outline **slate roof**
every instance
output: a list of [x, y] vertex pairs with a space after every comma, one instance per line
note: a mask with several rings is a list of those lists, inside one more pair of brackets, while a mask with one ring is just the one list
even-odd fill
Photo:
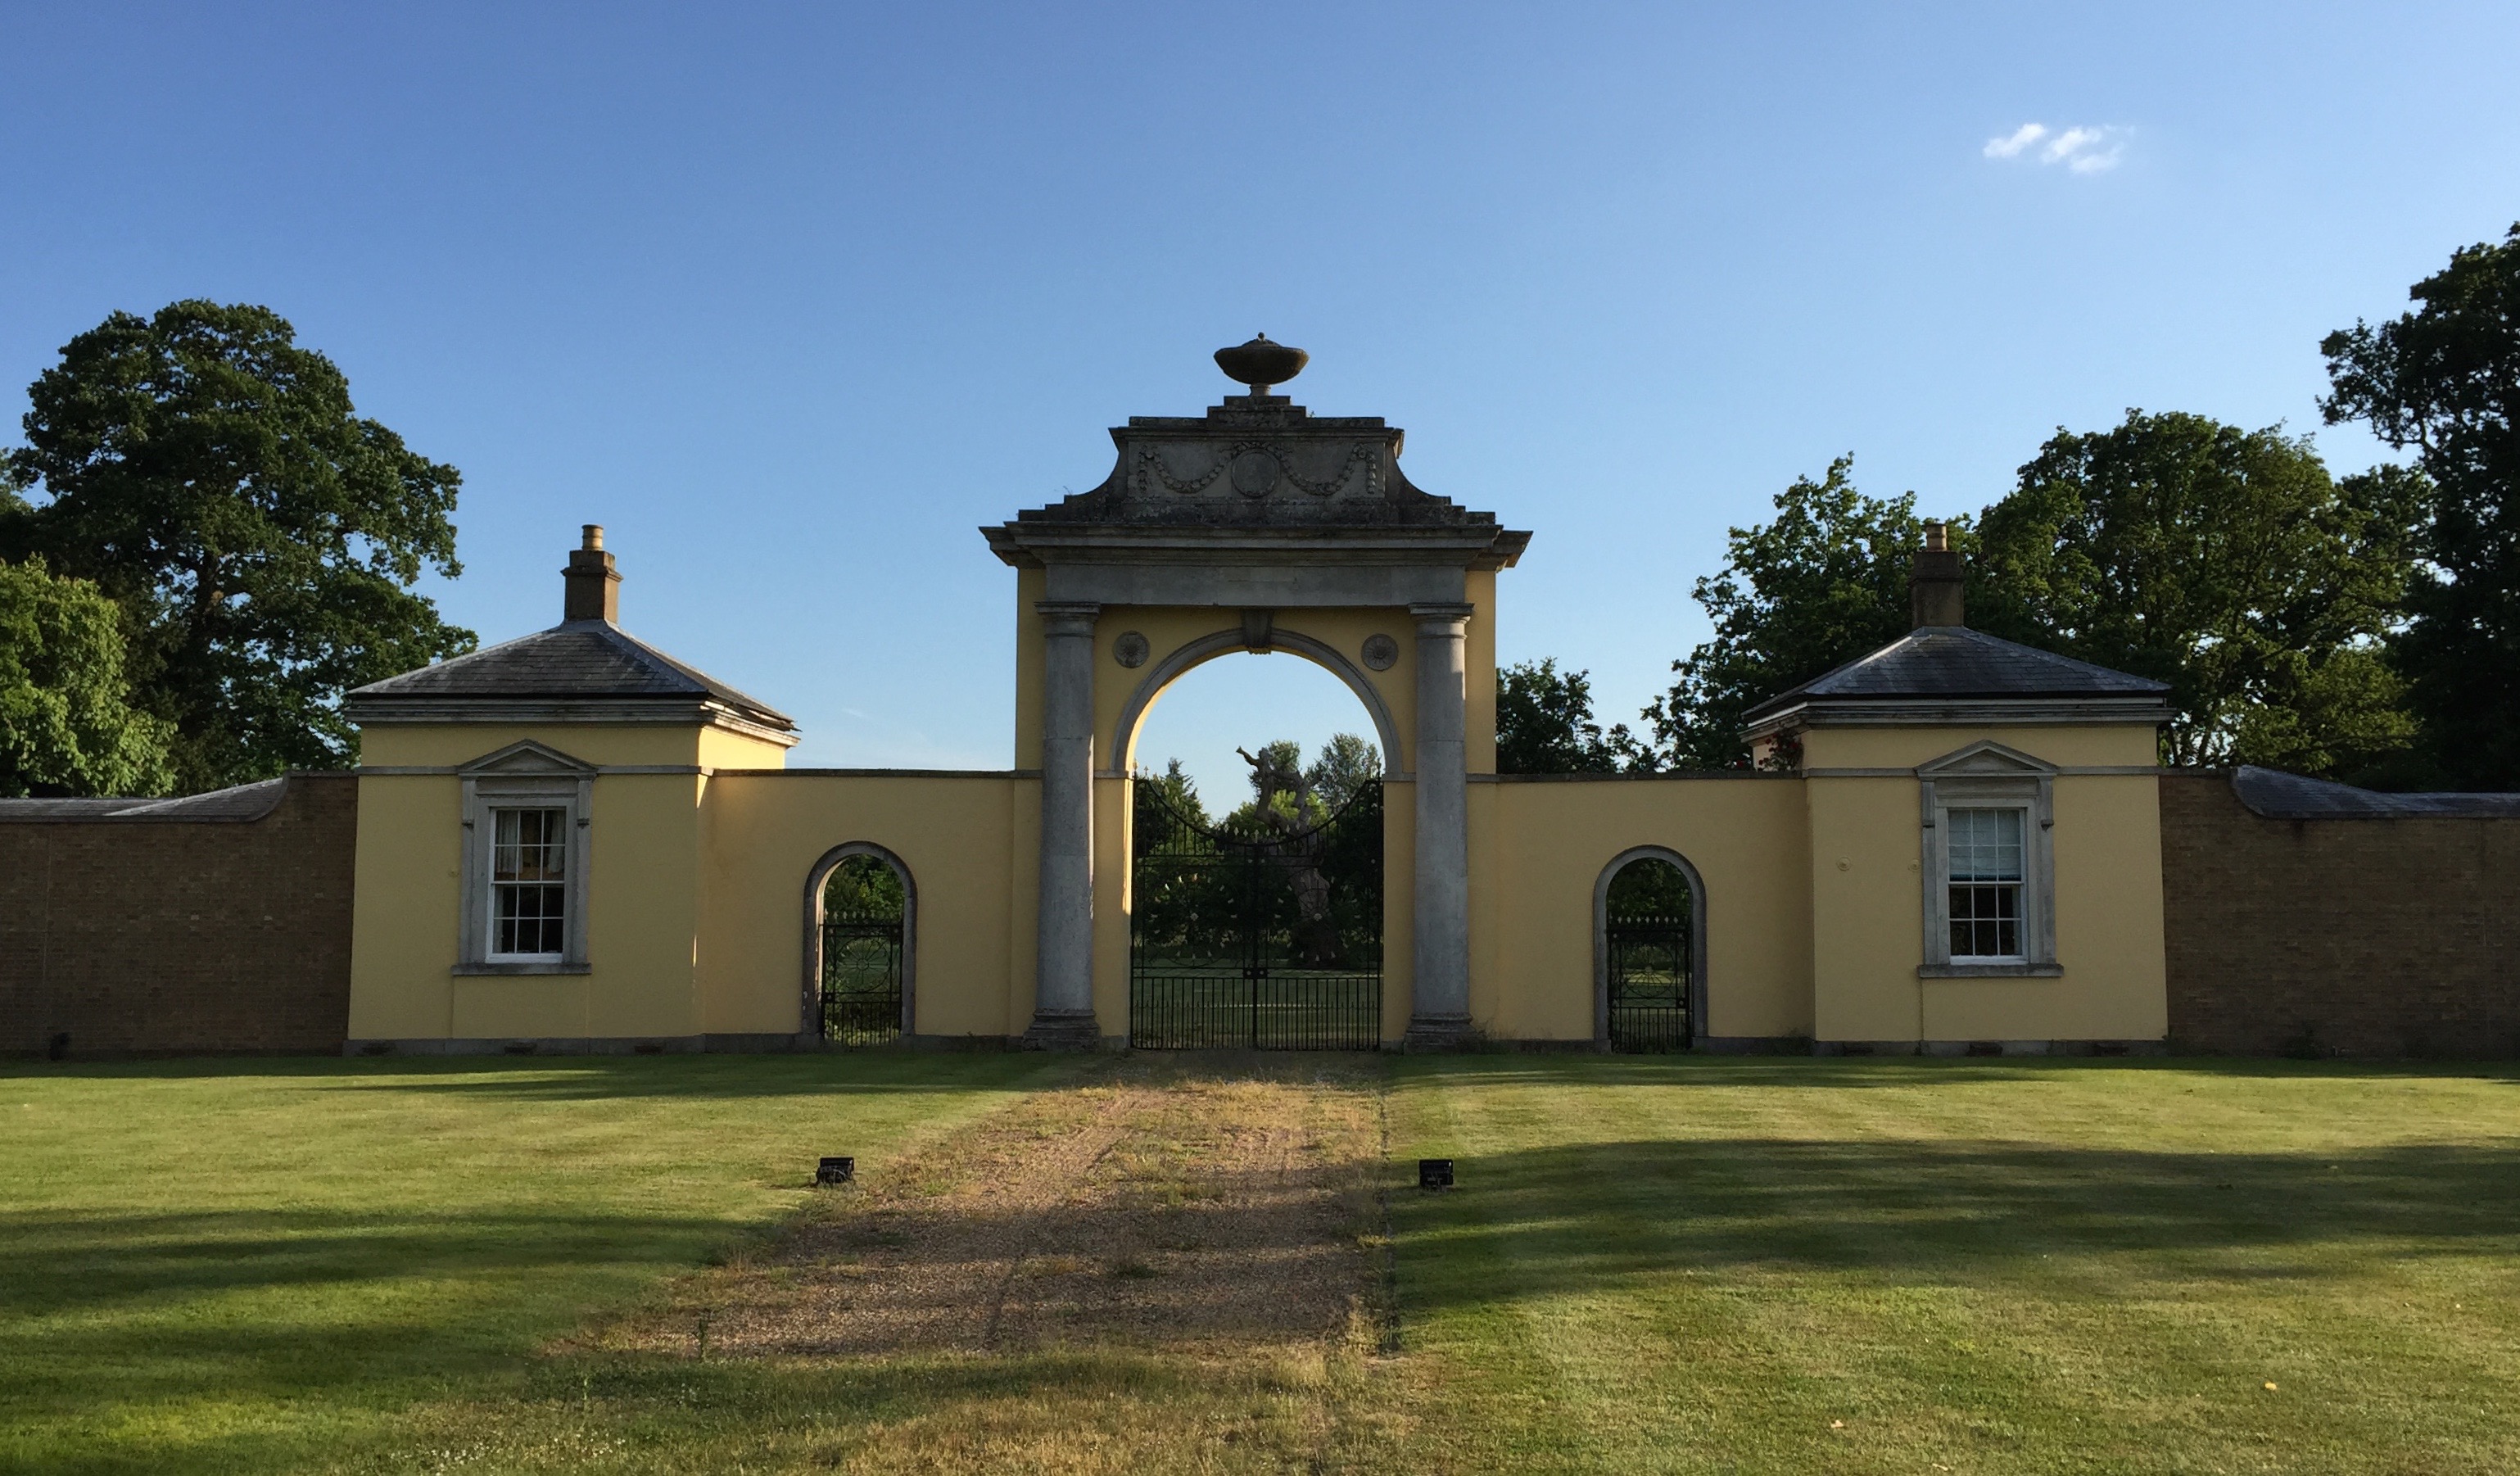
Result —
[[2520, 793], [2457, 792], [2384, 793], [2253, 766], [2243, 766], [2234, 771], [2231, 781], [2235, 794], [2248, 809], [2261, 817], [2280, 819], [2520, 818]]
[[1920, 698], [1974, 699], [2034, 698], [2161, 698], [2168, 685], [2024, 646], [1961, 626], [1927, 626], [1912, 631], [1902, 639], [1761, 702], [1744, 715], [1750, 722], [1799, 704], [1911, 700]]
[[717, 704], [751, 722], [779, 730], [793, 730], [793, 720], [763, 702], [678, 660], [601, 619], [574, 620], [357, 689], [349, 693], [344, 708], [355, 721], [361, 707], [386, 699], [398, 708], [413, 700], [621, 700]]
[[281, 802], [288, 781], [285, 776], [195, 795], [157, 799], [125, 797], [74, 798], [0, 798], [0, 822], [124, 821], [253, 821], [265, 817]]

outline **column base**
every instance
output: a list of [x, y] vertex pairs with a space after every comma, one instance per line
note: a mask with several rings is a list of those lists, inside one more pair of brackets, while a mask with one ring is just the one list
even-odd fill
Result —
[[1459, 1051], [1471, 1042], [1478, 1034], [1467, 1014], [1414, 1015], [1402, 1041], [1401, 1050], [1408, 1052]]
[[1101, 1040], [1097, 1018], [1093, 1011], [1061, 1011], [1040, 1010], [1021, 1039], [1022, 1049], [1056, 1051], [1091, 1051], [1099, 1048]]

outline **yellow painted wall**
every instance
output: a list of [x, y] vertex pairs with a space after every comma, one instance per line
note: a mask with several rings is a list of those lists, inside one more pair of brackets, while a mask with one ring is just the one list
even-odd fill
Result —
[[2166, 967], [2157, 778], [2149, 777], [2065, 777], [2054, 781], [2056, 938], [2062, 979], [1923, 980], [1925, 1038], [1944, 1041], [2058, 1039], [2157, 1040], [2167, 1035]]
[[[1115, 767], [1106, 753], [1125, 711], [1154, 671], [1173, 653], [1203, 638], [1240, 628], [1238, 610], [1206, 607], [1108, 605], [1097, 619], [1095, 664], [1096, 768]], [[1415, 623], [1405, 609], [1326, 607], [1279, 610], [1273, 628], [1321, 641], [1344, 653], [1381, 699], [1398, 734], [1397, 752], [1384, 754], [1386, 767], [1405, 767], [1412, 761], [1415, 718]], [[1126, 1034], [1129, 992], [1129, 784], [1125, 780], [1098, 779], [1095, 788], [1095, 1006], [1105, 1037]], [[1408, 1023], [1409, 935], [1414, 904], [1403, 854], [1386, 846], [1385, 937], [1385, 1036], [1397, 1040]], [[1408, 836], [1415, 822], [1408, 785], [1395, 783], [1386, 790], [1386, 835]], [[1388, 672], [1374, 673], [1363, 665], [1363, 643], [1373, 634], [1388, 634], [1400, 647], [1401, 658]], [[1121, 667], [1113, 650], [1120, 635], [1133, 630], [1147, 637], [1151, 655], [1138, 668]], [[1285, 648], [1255, 655], [1237, 646], [1200, 664], [1312, 659]], [[1136, 751], [1136, 738], [1161, 701], [1160, 693], [1144, 709], [1116, 767], [1126, 770], [1156, 759]], [[1022, 635], [1033, 654], [1026, 668], [1039, 691], [1040, 640], [1038, 619]], [[1384, 739], [1360, 699], [1352, 729], [1382, 747]], [[1033, 762], [1038, 763], [1038, 697], [1029, 717]], [[1488, 753], [1493, 764], [1493, 674], [1488, 683]]]
[[915, 1027], [920, 1034], [949, 1036], [1020, 1034], [1032, 1013], [1033, 909], [1039, 804], [1038, 781], [986, 774], [949, 777], [802, 773], [721, 775], [709, 792], [700, 976], [709, 1033], [792, 1033], [798, 1030], [803, 997], [809, 874], [821, 858], [839, 844], [860, 840], [882, 846], [903, 860], [916, 885]]
[[361, 732], [362, 767], [458, 767], [520, 740], [535, 740], [595, 766], [698, 765], [702, 728], [696, 724], [447, 724], [370, 725]]
[[1912, 779], [1805, 780], [1816, 1038], [1823, 1040], [1919, 1040], [1917, 968], [1922, 961], [1921, 835], [1919, 783]]
[[1094, 870], [1093, 1005], [1102, 1036], [1118, 1037], [1128, 1034], [1130, 987], [1130, 895], [1133, 782], [1125, 779], [1096, 779], [1093, 787], [1096, 862]]
[[780, 769], [785, 767], [789, 744], [778, 742], [726, 729], [712, 727], [700, 730], [698, 744], [698, 763], [712, 769]]
[[1414, 904], [1416, 788], [1413, 783], [1387, 783], [1384, 788], [1384, 924], [1382, 1039], [1388, 1044], [1404, 1037], [1412, 1014]]
[[[350, 1038], [679, 1037], [699, 1033], [701, 1013], [694, 971], [698, 929], [700, 778], [698, 774], [599, 774], [591, 791], [587, 975], [451, 976], [458, 956], [462, 830], [461, 781], [454, 776], [363, 774], [353, 930]], [[527, 738], [580, 761], [598, 764], [670, 765], [696, 754], [698, 729], [660, 725], [508, 726], [416, 725], [371, 728], [363, 738], [370, 764], [463, 764]]]
[[458, 959], [457, 919], [461, 879], [461, 789], [454, 777], [362, 777], [359, 782], [359, 821], [356, 838], [349, 1039], [447, 1038], [452, 1035], [453, 996], [449, 971]]
[[[1013, 767], [1020, 769], [1037, 769], [1041, 766], [1045, 693], [1044, 650], [1045, 625], [1034, 605], [1046, 597], [1047, 573], [1040, 569], [1017, 569], [1016, 586], [1015, 684]], [[1108, 659], [1106, 649], [1097, 659]], [[1098, 645], [1107, 645], [1098, 635]]]
[[[1096, 693], [1097, 768], [1110, 764], [1100, 745], [1108, 742], [1127, 704], [1151, 674], [1169, 655], [1200, 638], [1240, 628], [1238, 611], [1200, 607], [1106, 606], [1097, 624]], [[1412, 763], [1415, 727], [1415, 626], [1406, 609], [1301, 608], [1278, 611], [1273, 628], [1310, 637], [1341, 651], [1370, 684], [1386, 708], [1397, 731], [1399, 752], [1384, 754], [1386, 766], [1405, 770]], [[1366, 640], [1373, 634], [1390, 635], [1401, 648], [1401, 658], [1389, 671], [1376, 673], [1364, 667], [1360, 651]], [[1118, 636], [1131, 629], [1147, 636], [1152, 652], [1148, 663], [1136, 669], [1120, 667], [1112, 650]], [[1201, 664], [1311, 659], [1297, 651], [1282, 649], [1255, 655], [1238, 647]], [[1354, 725], [1359, 733], [1381, 745], [1361, 700]], [[1155, 760], [1149, 755], [1124, 753], [1117, 768]], [[1490, 708], [1493, 712], [1493, 681], [1490, 677]]]
[[[801, 1023], [808, 872], [833, 845], [870, 840], [903, 857], [918, 888], [917, 1028], [922, 1035], [1012, 1035], [1030, 1022], [1034, 969], [1039, 784], [1029, 777], [784, 773], [779, 746], [693, 728], [633, 725], [415, 725], [369, 730], [371, 765], [451, 768], [527, 738], [598, 766], [694, 764], [695, 773], [600, 774], [593, 785], [589, 975], [456, 978], [461, 783], [446, 775], [362, 775], [350, 1035], [356, 1039], [789, 1035]], [[2054, 782], [2056, 929], [2062, 979], [1921, 980], [1920, 833], [1913, 778], [1748, 777], [1474, 783], [1471, 788], [1472, 1016], [1497, 1038], [1588, 1040], [1594, 1031], [1594, 889], [1608, 859], [1634, 845], [1662, 844], [1689, 858], [1707, 886], [1708, 1034], [1872, 1041], [2155, 1039], [2166, 1030], [2158, 819], [2151, 776], [2062, 775]], [[2063, 766], [2142, 766], [2152, 752], [2146, 729], [1821, 730], [1805, 747], [1812, 768], [1909, 768], [1987, 737]], [[1096, 1005], [1106, 1036], [1127, 1024], [1128, 783], [1104, 779], [1094, 786], [1098, 835]], [[1410, 1010], [1414, 785], [1386, 788], [1385, 1039], [1403, 1034]], [[1099, 623], [1096, 703], [1105, 741], [1142, 675], [1111, 660], [1110, 642], [1129, 628], [1148, 635], [1156, 656], [1227, 625], [1218, 610], [1117, 608]], [[1289, 611], [1280, 624], [1353, 651], [1377, 630], [1402, 644], [1403, 661], [1372, 679], [1404, 736], [1414, 729], [1414, 630], [1394, 611]], [[1492, 736], [1493, 677], [1479, 682], [1474, 731]], [[1038, 622], [1028, 684], [1038, 735]]]
[[1742, 776], [1479, 783], [1471, 785], [1471, 1012], [1489, 1035], [1512, 1039], [1590, 1040], [1595, 1032], [1595, 888], [1609, 860], [1635, 846], [1659, 845], [1681, 853], [1697, 869], [1707, 892], [1708, 1033], [1731, 1038], [1807, 1035], [1812, 1027], [1808, 874], [1800, 839], [1804, 784], [1789, 778]]
[[1466, 576], [1465, 598], [1475, 608], [1465, 632], [1465, 767], [1470, 774], [1495, 773], [1495, 738], [1498, 681], [1497, 662], [1496, 571], [1471, 571]]
[[[2158, 1040], [2167, 1029], [2157, 786], [2151, 775], [2067, 775], [2053, 780], [2057, 978], [1918, 979], [1923, 954], [1922, 842], [1919, 783], [1912, 778], [1808, 778], [1807, 784], [1816, 1035], [1830, 1041]], [[2141, 767], [2152, 762], [2155, 741], [2148, 726], [2092, 727], [1824, 729], [1806, 734], [1806, 769], [1913, 767], [1988, 738], [2059, 767]]]
[[2123, 725], [1993, 727], [1960, 729], [1929, 727], [1822, 728], [1804, 733], [1804, 769], [1915, 767], [1981, 739], [2000, 742], [2058, 766], [2150, 767], [2159, 761], [2154, 732], [2149, 725]]

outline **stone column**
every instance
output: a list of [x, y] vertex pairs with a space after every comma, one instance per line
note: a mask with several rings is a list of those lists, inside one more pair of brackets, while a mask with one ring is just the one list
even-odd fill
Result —
[[1100, 1040], [1092, 998], [1093, 870], [1092, 760], [1094, 743], [1094, 633], [1099, 604], [1041, 601], [1036, 605], [1046, 629], [1036, 1013], [1024, 1040], [1051, 1050], [1092, 1048]]
[[1471, 604], [1412, 604], [1418, 640], [1415, 830], [1416, 851], [1413, 1005], [1406, 1045], [1413, 1049], [1440, 1048], [1458, 1043], [1468, 1028], [1468, 887], [1465, 745], [1465, 628]]

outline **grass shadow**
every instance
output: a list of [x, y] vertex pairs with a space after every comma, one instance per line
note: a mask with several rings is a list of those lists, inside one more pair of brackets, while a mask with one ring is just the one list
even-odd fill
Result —
[[2360, 1250], [2400, 1259], [2520, 1248], [2520, 1146], [2419, 1144], [2311, 1152], [2176, 1152], [1975, 1141], [1737, 1139], [1598, 1142], [1458, 1158], [1456, 1191], [1400, 1194], [1394, 1208], [1410, 1301], [1427, 1310], [1529, 1297], [1633, 1289], [1641, 1278], [1690, 1271], [1804, 1271], [1889, 1284], [1981, 1280], [2110, 1266], [2119, 1256], [2143, 1255], [2154, 1273], [2311, 1280], [2344, 1273]]

